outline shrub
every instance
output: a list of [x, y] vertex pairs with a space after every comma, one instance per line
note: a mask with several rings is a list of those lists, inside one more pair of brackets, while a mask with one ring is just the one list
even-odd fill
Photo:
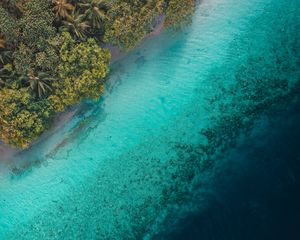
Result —
[[185, 1], [179, 0], [167, 0], [167, 6], [166, 15], [165, 26], [169, 27], [170, 26], [174, 26], [176, 27], [190, 22], [191, 20], [192, 13], [194, 12], [195, 8], [195, 0], [183, 0]]
[[109, 19], [106, 23], [106, 28], [104, 37], [104, 41], [112, 43], [124, 49], [129, 49], [135, 46], [145, 35], [151, 31], [151, 27], [155, 17], [162, 13], [163, 9], [163, 1], [161, 0], [137, 1], [132, 1], [128, 2], [119, 0], [112, 3], [111, 9], [108, 11]]
[[37, 101], [33, 98], [25, 88], [19, 89], [12, 89], [4, 88], [0, 90], [0, 138], [8, 144], [21, 148], [25, 148], [35, 139], [46, 129], [51, 118], [51, 108], [47, 100]]
[[84, 99], [98, 99], [103, 91], [103, 80], [106, 76], [109, 70], [110, 55], [109, 51], [98, 46], [95, 40], [91, 38], [85, 42], [77, 43], [71, 38], [70, 34], [66, 33], [64, 35], [65, 41], [60, 52], [60, 63], [58, 67], [58, 74], [59, 80], [54, 83], [54, 94], [49, 98], [54, 105], [57, 111], [62, 111], [65, 106], [76, 104]]

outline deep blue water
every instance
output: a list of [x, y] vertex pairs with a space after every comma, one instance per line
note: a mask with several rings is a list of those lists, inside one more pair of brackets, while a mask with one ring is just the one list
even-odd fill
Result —
[[[209, 207], [202, 211], [189, 214], [170, 229], [172, 231], [159, 236], [163, 239], [184, 240], [200, 239], [205, 240], [295, 240], [300, 239], [300, 101], [286, 109], [283, 109], [274, 116], [272, 122], [267, 125], [264, 131], [254, 137], [247, 138], [228, 155], [228, 161], [233, 165], [227, 165], [227, 169], [222, 170], [228, 174], [217, 177], [215, 184], [217, 195], [210, 199]], [[239, 168], [233, 167], [238, 162], [248, 163]]]

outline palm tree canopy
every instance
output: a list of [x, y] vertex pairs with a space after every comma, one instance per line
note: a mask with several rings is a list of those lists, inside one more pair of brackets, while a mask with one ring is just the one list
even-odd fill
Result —
[[54, 78], [43, 72], [38, 73], [36, 77], [32, 71], [28, 73], [28, 78], [30, 87], [33, 92], [40, 98], [42, 98], [47, 95], [47, 93], [52, 91], [51, 84], [50, 84], [53, 80], [54, 82]]
[[85, 19], [85, 16], [76, 11], [73, 11], [72, 14], [67, 17], [67, 19], [62, 21], [62, 22], [64, 25], [62, 28], [62, 30], [66, 30], [71, 32], [75, 34], [78, 38], [82, 39], [85, 38], [85, 34], [87, 29], [90, 27], [87, 21], [83, 20]]
[[71, 11], [75, 9], [75, 7], [66, 0], [53, 0], [54, 7], [55, 13], [56, 11], [56, 16], [59, 17], [65, 18], [69, 16], [69, 11]]
[[103, 20], [107, 19], [107, 15], [106, 12], [108, 5], [106, 1], [104, 0], [88, 0], [83, 3], [79, 3], [79, 7], [80, 5], [85, 10], [84, 14], [87, 20], [88, 19], [91, 23], [92, 27], [96, 28], [100, 28]]

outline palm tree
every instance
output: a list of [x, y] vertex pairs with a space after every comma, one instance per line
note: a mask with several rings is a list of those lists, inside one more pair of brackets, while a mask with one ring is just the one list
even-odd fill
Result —
[[0, 70], [0, 87], [6, 86], [11, 87], [16, 87], [18, 88], [23, 87], [26, 80], [24, 76], [22, 75], [17, 74], [13, 69], [11, 64], [5, 64]]
[[108, 6], [106, 1], [104, 0], [85, 0], [84, 3], [79, 3], [79, 6], [85, 9], [84, 15], [86, 19], [90, 22], [92, 27], [95, 28], [100, 28], [103, 21], [108, 18], [106, 13], [107, 11]]
[[28, 74], [28, 78], [31, 90], [40, 98], [42, 98], [47, 95], [47, 93], [52, 91], [51, 85], [50, 83], [55, 80], [54, 79], [54, 78], [50, 76], [46, 73], [42, 72], [38, 73], [38, 76], [34, 75], [33, 71], [30, 71]]
[[0, 66], [2, 65], [6, 65], [4, 64], [11, 62], [12, 55], [12, 51], [6, 50], [0, 50]]
[[69, 11], [72, 11], [76, 8], [71, 4], [67, 2], [69, 1], [65, 0], [53, 0], [54, 8], [57, 17], [66, 18], [69, 16]]
[[61, 29], [63, 31], [68, 31], [74, 33], [78, 38], [83, 39], [85, 38], [85, 34], [87, 29], [90, 27], [87, 21], [83, 20], [85, 19], [85, 16], [76, 11], [73, 11], [72, 14], [73, 15], [67, 16], [67, 19], [62, 21], [63, 25]]

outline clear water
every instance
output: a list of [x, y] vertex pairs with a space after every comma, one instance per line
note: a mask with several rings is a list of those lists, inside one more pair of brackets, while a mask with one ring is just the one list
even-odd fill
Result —
[[[286, 108], [296, 102], [300, 86], [300, 1], [268, 0], [205, 0], [195, 14], [193, 24], [182, 32], [178, 33], [167, 32], [146, 42], [127, 57], [114, 65], [105, 97], [99, 103], [86, 103], [84, 109], [66, 125], [46, 140], [18, 156], [10, 163], [0, 162], [0, 239], [150, 239], [174, 225], [178, 219], [191, 212], [205, 211], [209, 206], [211, 197], [216, 195], [215, 180], [217, 175], [226, 176], [225, 166], [232, 163], [225, 157], [228, 151], [265, 128], [273, 113]], [[248, 164], [246, 160], [232, 167], [238, 172], [243, 164]]]

